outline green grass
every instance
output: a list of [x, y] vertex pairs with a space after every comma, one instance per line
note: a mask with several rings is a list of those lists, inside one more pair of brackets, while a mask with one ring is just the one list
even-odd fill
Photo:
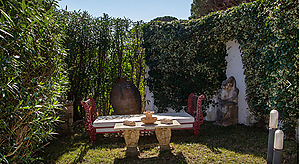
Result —
[[[168, 152], [160, 152], [158, 148], [158, 143], [154, 132], [142, 133], [139, 140], [139, 144], [140, 156], [133, 158], [126, 157], [125, 148], [125, 142], [122, 134], [101, 134], [97, 135], [96, 144], [91, 144], [87, 133], [82, 126], [75, 127], [75, 134], [63, 137], [59, 137], [50, 143], [41, 154], [44, 158], [43, 162], [47, 164], [83, 163], [89, 164], [92, 163], [139, 163], [143, 164], [150, 163], [205, 163], [209, 164], [214, 163], [266, 163], [268, 139], [268, 132], [253, 127], [249, 127], [242, 125], [238, 125], [226, 127], [217, 126], [210, 122], [204, 122], [200, 130], [200, 136], [196, 137], [191, 130], [172, 131], [172, 136], [171, 140], [172, 150]], [[293, 141], [284, 141], [283, 163], [299, 163], [299, 144]]]

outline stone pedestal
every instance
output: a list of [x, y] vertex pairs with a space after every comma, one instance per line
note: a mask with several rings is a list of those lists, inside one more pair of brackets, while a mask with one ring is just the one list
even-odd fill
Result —
[[225, 113], [223, 117], [222, 124], [220, 125], [227, 126], [232, 125], [236, 125], [238, 122], [238, 105], [236, 104], [237, 105], [232, 105], [228, 106], [228, 110], [226, 114]]
[[171, 131], [171, 128], [156, 128], [155, 131], [156, 136], [159, 143], [159, 146], [160, 150], [167, 150], [165, 149], [169, 150], [170, 148]]
[[126, 156], [130, 156], [134, 155], [139, 152], [137, 147], [139, 138], [140, 130], [155, 130], [156, 136], [159, 142], [160, 148], [162, 150], [166, 149], [170, 150], [171, 129], [172, 128], [176, 128], [181, 126], [181, 124], [176, 120], [172, 120], [172, 124], [164, 124], [160, 122], [162, 121], [157, 121], [153, 124], [145, 124], [141, 122], [136, 122], [135, 126], [129, 126], [125, 125], [122, 123], [115, 123], [114, 130], [123, 130], [125, 142], [127, 147], [126, 152]]
[[64, 121], [64, 123], [60, 124], [60, 129], [61, 127], [60, 134], [64, 134], [73, 133], [73, 103], [70, 101], [65, 103], [62, 110], [60, 112], [59, 110], [60, 116], [60, 120]]
[[140, 130], [136, 129], [131, 129], [133, 130], [124, 130], [124, 137], [127, 149], [126, 150], [126, 156], [133, 156], [138, 155], [139, 150], [138, 147], [138, 142], [140, 134]]

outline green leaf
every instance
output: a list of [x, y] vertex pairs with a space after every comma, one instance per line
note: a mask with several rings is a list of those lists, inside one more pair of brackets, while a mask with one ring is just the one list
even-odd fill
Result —
[[22, 0], [22, 11], [24, 12], [26, 7], [25, 0]]
[[8, 22], [9, 20], [9, 22], [12, 26], [14, 24], [10, 17], [9, 18], [9, 14], [8, 16], [1, 8], [0, 10], [1, 14], [5, 16], [3, 17], [5, 17]]
[[[8, 36], [13, 37], [11, 34], [1, 29], [0, 30], [0, 31], [7, 35], [10, 35]], [[1, 35], [1, 37], [2, 37], [2, 36]]]

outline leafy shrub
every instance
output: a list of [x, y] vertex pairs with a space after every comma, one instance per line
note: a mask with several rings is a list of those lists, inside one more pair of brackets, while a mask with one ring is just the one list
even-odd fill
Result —
[[0, 2], [1, 19], [0, 62], [1, 68], [0, 93], [0, 155], [1, 163], [31, 163], [37, 159], [36, 154], [47, 142], [51, 135], [55, 127], [58, 117], [55, 110], [59, 103], [59, 99], [65, 90], [63, 84], [67, 81], [63, 72], [63, 64], [62, 60], [63, 54], [63, 49], [60, 43], [61, 34], [57, 29], [55, 22], [55, 15], [53, 12], [57, 1], [33, 0], [22, 1], [8, 0]]
[[64, 44], [68, 50], [68, 54], [65, 59], [68, 68], [70, 89], [68, 92], [68, 99], [73, 100], [74, 104], [74, 119], [79, 119], [83, 118], [84, 114], [83, 108], [80, 105], [80, 101], [84, 100], [91, 96], [95, 99], [99, 115], [110, 115], [112, 108], [109, 101], [111, 89], [116, 82], [116, 79], [122, 76], [127, 76], [127, 79], [135, 84], [139, 89], [144, 100], [145, 94], [145, 86], [144, 82], [145, 76], [144, 51], [141, 46], [142, 40], [142, 32], [141, 28], [144, 22], [133, 22], [129, 19], [112, 18], [105, 14], [101, 17], [93, 17], [85, 11], [83, 12], [79, 11], [69, 12], [61, 10], [60, 13], [63, 25], [64, 23], [63, 31], [65, 31], [66, 36], [64, 40]]
[[189, 92], [198, 92], [205, 95], [210, 99], [215, 94], [215, 90], [220, 86], [220, 82], [225, 78], [224, 73], [226, 66], [224, 59], [226, 52], [224, 44], [230, 40], [237, 39], [241, 46], [242, 54], [242, 61], [244, 65], [246, 78], [245, 80], [247, 87], [246, 91], [248, 104], [260, 126], [265, 127], [269, 120], [269, 114], [271, 110], [275, 109], [279, 111], [280, 120], [284, 121], [285, 134], [294, 135], [299, 113], [298, 106], [299, 62], [299, 39], [298, 2], [290, 0], [259, 0], [252, 3], [242, 4], [237, 7], [231, 8], [224, 11], [212, 13], [199, 19], [188, 21], [174, 21], [171, 23], [151, 22], [145, 26], [144, 33], [144, 37], [146, 50], [146, 60], [151, 70], [148, 82], [150, 90], [154, 93], [155, 103], [161, 110], [166, 107], [173, 107], [178, 108], [186, 103]]
[[146, 50], [145, 54], [146, 58], [146, 63], [150, 69], [147, 84], [154, 95], [154, 103], [158, 108], [159, 112], [163, 112], [168, 107], [175, 109], [178, 111], [182, 109], [182, 106], [186, 106], [189, 94], [193, 92], [197, 94], [205, 94], [210, 99], [216, 92], [222, 81], [226, 78], [225, 71], [226, 66], [225, 59], [226, 52], [225, 44], [221, 43], [217, 43], [214, 45], [208, 44], [212, 42], [216, 42], [214, 38], [206, 38], [207, 40], [203, 39], [203, 36], [209, 36], [203, 28], [210, 28], [213, 24], [213, 22], [204, 27], [205, 20], [192, 22], [182, 21], [176, 21], [171, 23], [155, 22], [148, 24], [144, 27], [144, 46]]
[[158, 21], [169, 22], [175, 20], [179, 20], [175, 17], [171, 16], [164, 16], [162, 17], [158, 17], [150, 21]]

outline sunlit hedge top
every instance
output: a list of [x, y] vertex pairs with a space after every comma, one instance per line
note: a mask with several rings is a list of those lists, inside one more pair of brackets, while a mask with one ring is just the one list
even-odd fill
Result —
[[[144, 27], [144, 45], [146, 49], [146, 63], [150, 69], [148, 83], [150, 90], [154, 93], [155, 103], [161, 112], [165, 107], [172, 107], [178, 109], [181, 105], [186, 105], [188, 95], [191, 91], [200, 94], [204, 94], [210, 99], [216, 92], [225, 76], [226, 62], [225, 63], [226, 49], [224, 43], [230, 40], [236, 39], [241, 44], [242, 58], [245, 70], [247, 90], [247, 101], [250, 109], [254, 114], [258, 122], [264, 124], [268, 122], [268, 115], [270, 110], [277, 109], [280, 114], [280, 119], [285, 120], [286, 130], [289, 131], [295, 127], [298, 116], [298, 49], [299, 45], [298, 36], [298, 2], [290, 0], [260, 0], [255, 2], [241, 5], [224, 11], [212, 13], [199, 19], [187, 21], [175, 21], [166, 23], [160, 22], [151, 22]], [[292, 85], [288, 86], [289, 81]]]

